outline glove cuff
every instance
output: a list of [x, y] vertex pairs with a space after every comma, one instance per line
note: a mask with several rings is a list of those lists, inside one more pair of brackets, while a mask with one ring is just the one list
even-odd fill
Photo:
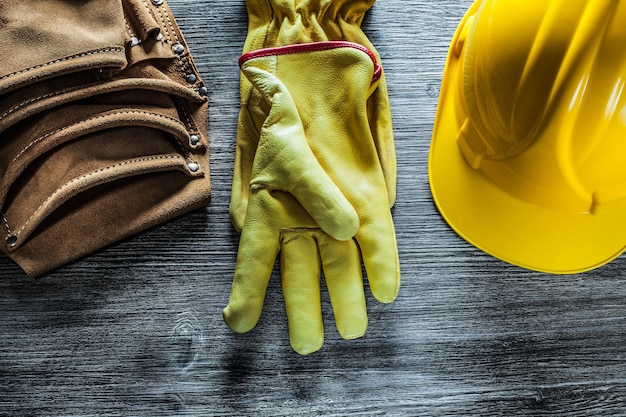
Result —
[[343, 40], [356, 41], [365, 37], [360, 28], [364, 15], [374, 4], [375, 0], [329, 0], [302, 1], [298, 2], [279, 0], [247, 0], [247, 6], [249, 26], [244, 52], [270, 47], [330, 40]]
[[272, 56], [289, 55], [294, 54], [314, 52], [342, 48], [352, 48], [363, 52], [369, 56], [374, 66], [374, 71], [371, 83], [373, 83], [379, 80], [382, 74], [382, 67], [374, 53], [364, 46], [356, 43], [344, 41], [325, 41], [323, 42], [316, 42], [275, 47], [259, 49], [245, 53], [239, 58], [239, 67], [243, 66], [248, 61], [257, 58]]

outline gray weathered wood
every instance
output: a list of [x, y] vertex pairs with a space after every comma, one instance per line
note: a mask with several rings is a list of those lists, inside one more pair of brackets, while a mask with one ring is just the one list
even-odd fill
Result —
[[361, 340], [343, 341], [335, 330], [327, 294], [323, 294], [327, 341], [321, 351], [303, 358], [290, 349], [277, 272], [272, 277], [264, 312], [257, 329], [246, 335], [236, 335], [224, 325], [220, 313], [228, 298], [238, 242], [227, 216], [238, 106], [238, 58], [246, 31], [245, 1], [169, 0], [210, 90], [210, 118], [213, 201], [210, 206], [113, 246], [37, 280], [29, 280], [6, 258], [0, 259], [0, 416], [384, 416], [465, 416], [542, 415], [585, 416], [626, 415], [626, 285], [624, 256], [593, 272], [571, 276], [554, 276], [522, 270], [490, 258], [456, 236], [442, 220], [432, 202], [427, 181], [427, 155], [447, 48], [454, 30], [471, 1], [433, 0], [378, 1], [363, 26], [381, 54], [388, 79], [398, 150], [398, 198], [394, 211], [404, 284], [395, 304], [379, 305], [368, 293], [369, 331]]

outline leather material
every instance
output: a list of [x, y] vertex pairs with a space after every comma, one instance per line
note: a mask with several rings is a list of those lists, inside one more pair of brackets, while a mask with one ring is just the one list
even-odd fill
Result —
[[124, 41], [125, 43], [124, 14], [120, 0], [95, 0], [76, 2], [64, 0], [51, 0], [43, 2], [36, 0], [4, 0], [0, 6], [0, 35], [7, 46], [0, 51], [0, 92], [4, 94], [9, 91], [62, 74], [73, 73], [84, 69], [107, 68], [123, 68], [126, 64]]
[[[366, 12], [374, 5], [374, 0], [266, 0], [246, 0], [248, 15], [248, 31], [242, 53], [290, 45], [329, 41], [349, 41], [363, 46], [373, 53], [380, 64], [381, 60], [378, 52], [361, 28], [361, 24]], [[240, 78], [240, 90], [241, 106], [237, 134], [237, 144], [230, 207], [230, 218], [235, 228], [240, 231], [244, 221], [249, 190], [248, 186], [258, 133], [250, 126], [249, 121], [259, 107], [259, 98], [252, 85], [242, 72]], [[393, 130], [386, 78], [383, 70], [377, 83], [377, 87], [368, 99], [367, 108], [371, 134], [377, 148], [379, 158], [385, 177], [389, 206], [393, 206], [396, 196], [396, 184], [397, 170]]]
[[[0, 202], [4, 240], [0, 249], [32, 276], [37, 276], [119, 240], [209, 203], [210, 189], [206, 90], [181, 33], [167, 4], [156, 5], [138, 0], [87, 1], [76, 7], [71, 1], [3, 2], [0, 13], [7, 23], [0, 31], [36, 44], [32, 49], [24, 47], [21, 59], [1, 61], [0, 106]], [[91, 33], [96, 34], [75, 42], [76, 34]]]
[[399, 263], [393, 223], [390, 210], [395, 200], [396, 170], [391, 118], [384, 76], [377, 53], [366, 46], [370, 44], [359, 26], [364, 13], [374, 2], [308, 2], [248, 1], [249, 31], [240, 63], [242, 105], [239, 121], [230, 213], [234, 227], [242, 232], [230, 300], [224, 311], [225, 322], [236, 332], [250, 331], [259, 320], [267, 286], [276, 257], [280, 256], [282, 287], [289, 327], [290, 342], [296, 353], [307, 354], [322, 348], [324, 337], [320, 296], [320, 276], [323, 271], [340, 335], [348, 340], [365, 334], [368, 322], [361, 264], [365, 266], [372, 293], [380, 302], [392, 302], [397, 295], [400, 283]]

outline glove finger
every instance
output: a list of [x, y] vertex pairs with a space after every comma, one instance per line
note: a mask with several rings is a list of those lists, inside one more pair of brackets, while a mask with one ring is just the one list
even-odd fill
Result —
[[283, 294], [288, 321], [290, 342], [294, 350], [303, 355], [317, 351], [323, 346], [324, 336], [320, 296], [320, 266], [318, 250], [316, 242], [307, 232], [297, 231], [289, 231], [282, 234], [281, 261], [281, 277]]
[[387, 210], [377, 210], [378, 216], [374, 219], [364, 219], [361, 228], [357, 234], [356, 239], [360, 248], [371, 291], [377, 300], [384, 303], [390, 303], [396, 298], [400, 285], [400, 269], [395, 232], [391, 213]]
[[272, 205], [273, 201], [266, 190], [260, 190], [251, 197], [244, 227], [241, 234], [233, 282], [229, 302], [223, 312], [224, 320], [232, 330], [241, 333], [249, 331], [256, 325], [260, 317], [264, 301], [266, 290], [279, 249], [279, 240], [278, 229], [267, 223], [275, 217], [271, 213], [277, 212]]
[[334, 313], [337, 328], [341, 336], [345, 339], [353, 339], [363, 336], [367, 328], [368, 322], [360, 256], [359, 250], [354, 240], [342, 241], [335, 240], [326, 235], [318, 236], [318, 242], [326, 283]]
[[252, 185], [272, 187], [288, 191], [294, 196], [325, 232], [339, 240], [346, 240], [352, 238], [359, 228], [359, 219], [355, 210], [317, 160], [307, 141], [297, 108], [286, 86], [273, 75], [254, 65], [261, 65], [262, 57], [243, 63], [241, 68], [243, 72], [271, 106], [262, 127], [258, 150], [254, 162], [254, 170], [257, 174]]

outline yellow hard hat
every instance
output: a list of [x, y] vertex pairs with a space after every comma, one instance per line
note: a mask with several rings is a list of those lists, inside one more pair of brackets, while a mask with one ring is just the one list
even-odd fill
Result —
[[626, 1], [538, 0], [477, 0], [469, 9], [454, 35], [447, 59], [429, 157], [429, 177], [432, 194], [442, 216], [459, 235], [483, 251], [509, 263], [533, 270], [560, 274], [581, 272], [601, 266], [620, 255], [626, 246], [626, 34], [623, 28], [626, 17]]

